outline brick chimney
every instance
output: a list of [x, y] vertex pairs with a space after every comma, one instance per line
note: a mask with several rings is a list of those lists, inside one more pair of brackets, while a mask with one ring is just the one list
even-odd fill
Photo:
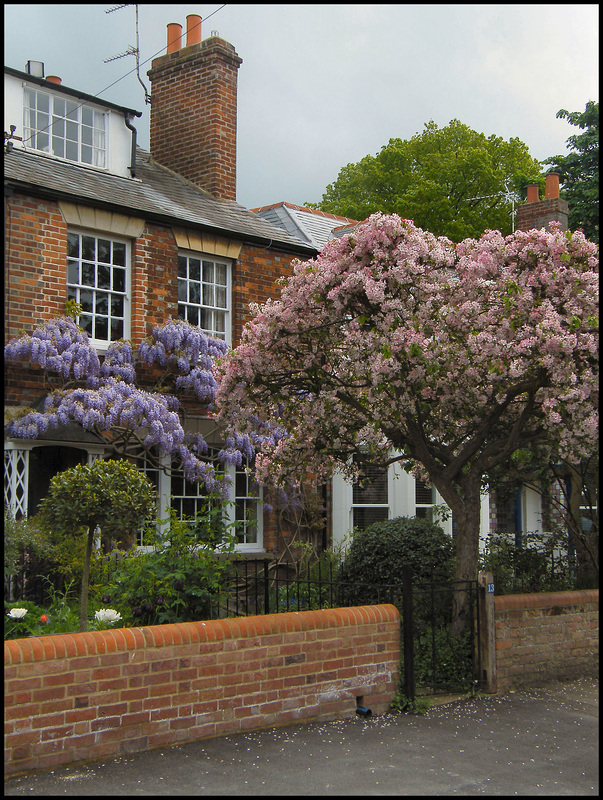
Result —
[[527, 199], [525, 204], [518, 207], [516, 217], [516, 230], [526, 230], [548, 228], [548, 224], [552, 221], [557, 221], [561, 223], [561, 229], [564, 231], [568, 229], [568, 203], [559, 197], [559, 174], [550, 172], [546, 177], [545, 190], [545, 198], [540, 201], [538, 185], [529, 185], [527, 189]]
[[183, 41], [182, 26], [176, 23], [169, 23], [167, 34], [168, 44], [166, 54], [154, 60], [148, 73], [151, 85], [150, 144], [151, 155], [156, 162], [176, 172], [219, 199], [236, 200], [237, 73], [242, 60], [237, 54], [233, 46], [215, 35], [201, 42], [201, 16], [190, 14], [187, 18], [186, 45]]

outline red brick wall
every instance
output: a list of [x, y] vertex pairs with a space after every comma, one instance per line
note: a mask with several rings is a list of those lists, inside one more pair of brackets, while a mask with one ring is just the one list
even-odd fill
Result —
[[[67, 227], [56, 202], [15, 194], [8, 199], [6, 216], [5, 259], [5, 341], [17, 336], [24, 330], [31, 331], [36, 324], [64, 312], [66, 297], [66, 243]], [[177, 316], [177, 259], [178, 249], [172, 230], [166, 226], [147, 224], [132, 248], [131, 339], [135, 348], [154, 326]], [[282, 252], [245, 245], [233, 267], [233, 345], [238, 342], [244, 322], [250, 318], [248, 306], [251, 301], [263, 302], [281, 291], [275, 282], [283, 275], [290, 275], [293, 256]], [[5, 365], [5, 403], [9, 405], [30, 404], [44, 393], [40, 371], [21, 366]]]
[[254, 302], [262, 303], [271, 298], [280, 298], [281, 287], [276, 284], [279, 278], [292, 275], [293, 270], [292, 263], [296, 257], [283, 252], [279, 253], [263, 247], [256, 247], [249, 245], [244, 245], [241, 251], [240, 257], [235, 266], [233, 277], [233, 295], [232, 300], [234, 320], [233, 333], [233, 346], [239, 342], [244, 323], [250, 319], [249, 303]]
[[63, 312], [66, 296], [66, 240], [67, 228], [57, 203], [28, 196], [13, 195], [7, 199], [5, 214], [5, 279], [4, 283], [5, 323], [5, 332], [7, 339], [18, 335], [23, 328], [30, 329], [35, 321], [50, 319], [54, 314]]
[[241, 62], [232, 45], [218, 38], [214, 37], [153, 60], [148, 74], [152, 84], [151, 91], [150, 148], [153, 158], [159, 163], [175, 171], [216, 197], [232, 200], [236, 199], [237, 74]]
[[137, 347], [141, 340], [151, 333], [155, 325], [162, 325], [169, 317], [177, 318], [177, 266], [178, 248], [172, 230], [168, 227], [147, 224], [139, 238], [134, 242], [132, 256], [132, 298], [131, 321], [131, 340]]
[[558, 197], [524, 204], [517, 208], [516, 225], [517, 230], [525, 230], [548, 228], [550, 221], [560, 221], [562, 230], [568, 230], [568, 202]]
[[108, 631], [44, 636], [5, 642], [5, 773], [9, 774], [131, 753], [240, 731], [291, 723], [353, 717], [358, 699], [375, 713], [386, 712], [397, 688], [399, 664], [399, 615], [394, 606], [383, 605], [271, 615]]
[[598, 674], [598, 635], [599, 631], [598, 610], [599, 590], [583, 590], [573, 592], [509, 595], [494, 598], [497, 691], [503, 691], [510, 688], [529, 686], [555, 679], [572, 679], [587, 674]]
[[[67, 227], [56, 202], [16, 194], [8, 198], [6, 218], [5, 301], [5, 340], [18, 336], [24, 330], [31, 332], [36, 324], [64, 312], [66, 297]], [[178, 249], [172, 228], [147, 222], [140, 237], [132, 243], [131, 340], [134, 347], [158, 325], [177, 315], [177, 261]], [[232, 271], [232, 311], [233, 345], [238, 343], [244, 323], [250, 318], [249, 302], [261, 302], [279, 295], [278, 279], [292, 272], [292, 255], [263, 247], [244, 245]], [[29, 406], [46, 396], [41, 369], [20, 364], [5, 363], [5, 406]], [[274, 516], [265, 515], [264, 544], [268, 552], [277, 552], [282, 547]], [[149, 385], [157, 373], [140, 369], [143, 385]], [[186, 407], [190, 417], [199, 410], [189, 403]]]

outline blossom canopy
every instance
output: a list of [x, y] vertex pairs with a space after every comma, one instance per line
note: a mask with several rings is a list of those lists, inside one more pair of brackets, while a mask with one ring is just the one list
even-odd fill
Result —
[[328, 242], [316, 259], [296, 263], [292, 277], [284, 283], [281, 298], [256, 307], [254, 317], [245, 327], [240, 345], [218, 365], [216, 402], [222, 421], [247, 435], [280, 429], [286, 434], [259, 438], [256, 468], [259, 481], [279, 488], [309, 472], [324, 481], [336, 467], [352, 478], [363, 460], [382, 464], [398, 459], [435, 485], [470, 541], [458, 563], [464, 564], [456, 579], [473, 578], [477, 562], [480, 490], [485, 477], [521, 449], [548, 447], [560, 457], [575, 459], [592, 446], [598, 423], [598, 250], [581, 232], [563, 232], [553, 223], [548, 230], [517, 231], [506, 238], [495, 230], [457, 244], [434, 235], [395, 215], [374, 214], [349, 235]]
[[478, 240], [465, 240], [456, 247], [446, 238], [437, 238], [397, 216], [375, 214], [351, 235], [329, 242], [316, 259], [297, 264], [279, 299], [255, 308], [256, 316], [247, 326], [240, 345], [220, 368], [217, 401], [223, 419], [248, 433], [260, 423], [286, 428], [288, 435], [277, 440], [265, 439], [256, 463], [265, 480], [303, 466], [326, 476], [336, 463], [345, 470], [352, 454], [362, 451], [376, 458], [387, 456], [394, 447], [433, 471], [444, 470], [455, 474], [475, 458], [478, 450], [485, 470], [520, 446], [545, 438], [557, 440], [561, 452], [574, 456], [596, 431], [598, 358], [596, 341], [598, 268], [597, 248], [579, 233], [563, 233], [559, 229], [519, 232], [507, 237], [489, 230]]

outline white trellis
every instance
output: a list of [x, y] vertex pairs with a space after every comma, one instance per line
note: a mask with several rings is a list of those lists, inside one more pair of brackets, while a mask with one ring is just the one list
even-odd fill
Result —
[[5, 507], [12, 518], [23, 517], [27, 517], [28, 497], [29, 449], [13, 447], [9, 444], [4, 451], [4, 497]]

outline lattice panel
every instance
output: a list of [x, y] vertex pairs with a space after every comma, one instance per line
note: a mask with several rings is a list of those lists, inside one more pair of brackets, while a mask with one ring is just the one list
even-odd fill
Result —
[[28, 494], [29, 450], [5, 450], [5, 458], [4, 499], [6, 507], [13, 518], [27, 516]]

